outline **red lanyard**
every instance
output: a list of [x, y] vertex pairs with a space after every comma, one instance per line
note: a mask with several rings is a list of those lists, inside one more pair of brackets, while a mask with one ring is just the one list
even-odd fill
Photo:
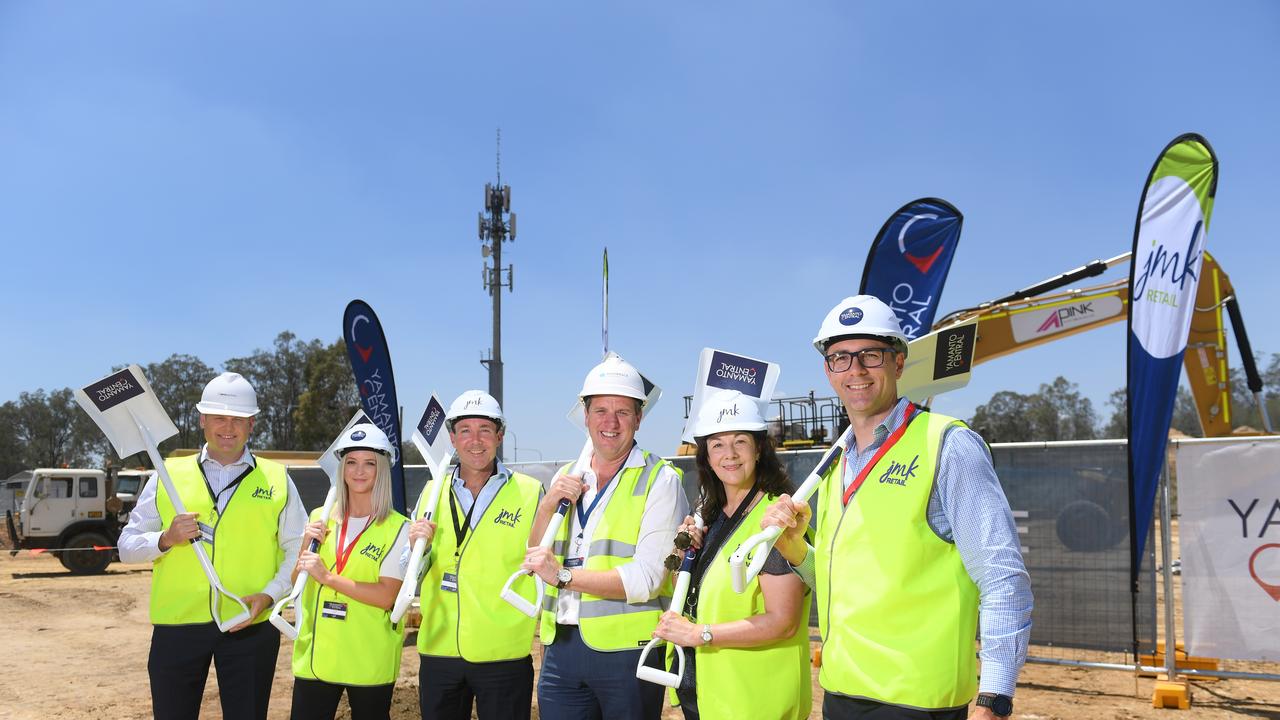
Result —
[[365, 525], [360, 531], [352, 540], [350, 544], [346, 544], [346, 532], [348, 517], [345, 513], [340, 531], [339, 542], [337, 549], [335, 566], [338, 574], [341, 574], [347, 563], [353, 549], [358, 543], [359, 539], [372, 523], [372, 517], [366, 521]]
[[[853, 496], [874, 467], [882, 458], [901, 438], [916, 415], [916, 407], [910, 401], [906, 407], [904, 422], [890, 435], [868, 463], [863, 468], [855, 479], [845, 491], [843, 495], [843, 503], [846, 507]], [[847, 466], [848, 453], [844, 457]]]

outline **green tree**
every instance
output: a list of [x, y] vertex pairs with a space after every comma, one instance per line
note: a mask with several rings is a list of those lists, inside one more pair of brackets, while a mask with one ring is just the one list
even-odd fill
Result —
[[89, 417], [80, 409], [69, 387], [47, 393], [43, 389], [21, 393], [16, 403], [6, 403], [5, 420], [12, 425], [8, 430], [21, 449], [20, 456], [23, 468], [44, 467], [81, 466], [94, 458], [94, 438], [100, 436]]
[[[1237, 366], [1230, 369], [1231, 397], [1231, 423], [1233, 428], [1248, 427], [1258, 430], [1263, 430], [1264, 426], [1255, 397], [1247, 385], [1243, 370]], [[1260, 378], [1263, 384], [1262, 395], [1268, 414], [1274, 428], [1280, 421], [1280, 354], [1272, 354], [1269, 362], [1264, 366], [1261, 355], [1256, 357]]]
[[195, 356], [175, 353], [162, 362], [147, 364], [145, 373], [158, 399], [170, 416], [178, 430], [179, 434], [159, 444], [162, 454], [176, 448], [198, 448], [203, 441], [203, 434], [199, 426], [199, 413], [196, 409], [204, 387], [216, 375], [215, 370]]
[[[1180, 385], [1177, 390], [1174, 411], [1171, 421], [1171, 427], [1191, 437], [1203, 437], [1203, 432], [1194, 398], [1186, 387]], [[1127, 392], [1125, 388], [1118, 388], [1109, 395], [1108, 404], [1112, 410], [1108, 421], [1101, 431], [1102, 438], [1126, 438], [1128, 433], [1126, 412], [1127, 402]]]
[[283, 331], [275, 338], [273, 351], [257, 349], [249, 356], [229, 359], [225, 365], [227, 370], [240, 373], [255, 387], [260, 411], [256, 421], [254, 446], [259, 448], [292, 449], [298, 447], [295, 423], [295, 414], [301, 396], [306, 389], [305, 374], [308, 357], [324, 347], [318, 339], [307, 342], [300, 341], [291, 331]]
[[304, 375], [305, 390], [301, 394], [294, 414], [296, 449], [321, 450], [328, 446], [361, 405], [344, 340], [339, 339], [330, 345], [318, 348], [307, 357]]
[[1096, 417], [1090, 400], [1081, 396], [1077, 385], [1059, 376], [1051, 383], [1041, 385], [1038, 392], [1033, 394], [1022, 394], [1011, 391], [999, 391], [986, 403], [977, 407], [969, 423], [987, 442], [1051, 441], [1093, 439], [1096, 435]]

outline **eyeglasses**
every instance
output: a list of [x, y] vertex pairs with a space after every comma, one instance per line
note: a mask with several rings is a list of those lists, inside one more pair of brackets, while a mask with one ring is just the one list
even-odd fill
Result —
[[824, 356], [827, 368], [834, 373], [846, 372], [851, 368], [855, 357], [863, 368], [867, 369], [879, 367], [883, 365], [887, 354], [893, 354], [899, 352], [892, 348], [882, 347], [884, 348], [869, 348], [854, 352], [839, 351]]

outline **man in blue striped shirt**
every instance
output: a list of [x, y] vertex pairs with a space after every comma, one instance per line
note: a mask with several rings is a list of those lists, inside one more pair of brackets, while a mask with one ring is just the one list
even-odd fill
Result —
[[[776, 546], [807, 584], [819, 590], [820, 613], [824, 613], [824, 718], [965, 719], [973, 692], [971, 632], [975, 605], [980, 625], [982, 671], [974, 719], [1009, 717], [1018, 675], [1024, 662], [1029, 638], [1032, 596], [1014, 521], [984, 441], [962, 423], [921, 411], [896, 393], [905, 360], [906, 340], [894, 313], [871, 295], [846, 298], [828, 314], [814, 343], [823, 355], [829, 382], [842, 400], [850, 422], [844, 459], [825, 480], [819, 508], [816, 549], [805, 542], [802, 531], [808, 526], [810, 507], [783, 495], [769, 510], [761, 527], [778, 526], [784, 531]], [[909, 486], [917, 488], [919, 503], [900, 502]], [[922, 448], [937, 452], [916, 466]], [[966, 575], [972, 584], [953, 579]]]

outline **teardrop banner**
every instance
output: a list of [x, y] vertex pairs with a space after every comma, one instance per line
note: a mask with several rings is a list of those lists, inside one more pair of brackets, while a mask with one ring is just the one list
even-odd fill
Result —
[[1127, 409], [1131, 555], [1131, 582], [1137, 581], [1152, 518], [1157, 486], [1164, 465], [1165, 451], [1197, 291], [1207, 232], [1216, 194], [1219, 162], [1207, 140], [1196, 133], [1181, 135], [1166, 146], [1152, 168], [1143, 192], [1135, 228], [1129, 285], [1131, 301], [1127, 337]]
[[370, 420], [382, 430], [391, 442], [393, 453], [391, 472], [393, 505], [398, 512], [406, 514], [406, 492], [402, 459], [399, 408], [397, 400], [391, 362], [384, 332], [376, 314], [366, 302], [357, 298], [348, 304], [344, 313], [343, 333], [353, 373], [364, 411]]
[[921, 198], [908, 203], [893, 213], [877, 234], [866, 261], [859, 293], [873, 295], [893, 308], [909, 341], [930, 333], [947, 276], [958, 245], [963, 222], [961, 212], [948, 202], [938, 198]]

